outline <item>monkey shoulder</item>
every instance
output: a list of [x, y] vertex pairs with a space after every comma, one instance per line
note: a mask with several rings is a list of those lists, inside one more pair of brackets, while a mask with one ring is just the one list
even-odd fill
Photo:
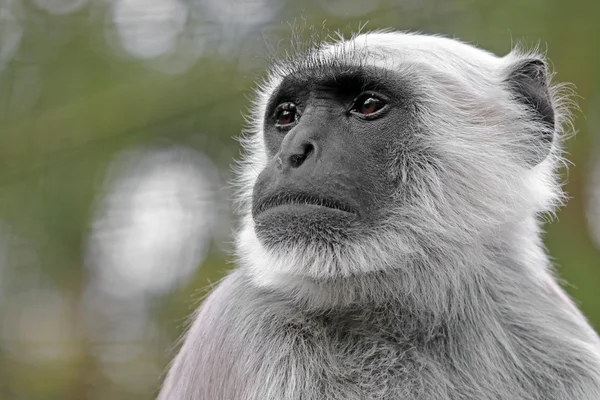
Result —
[[306, 354], [300, 349], [303, 344], [301, 329], [297, 329], [302, 323], [286, 303], [267, 291], [257, 290], [246, 278], [241, 270], [235, 270], [218, 284], [196, 312], [193, 322], [175, 359], [163, 386], [159, 400], [213, 400], [296, 399], [288, 394], [299, 391], [298, 385], [308, 384], [302, 375], [302, 361]]

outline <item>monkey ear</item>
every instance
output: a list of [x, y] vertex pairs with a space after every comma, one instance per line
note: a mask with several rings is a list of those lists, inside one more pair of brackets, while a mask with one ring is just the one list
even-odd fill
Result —
[[538, 132], [534, 132], [537, 136], [535, 142], [539, 144], [531, 161], [534, 165], [542, 161], [549, 153], [554, 138], [555, 114], [548, 86], [548, 69], [546, 63], [542, 60], [535, 57], [517, 61], [510, 69], [508, 75], [507, 82], [515, 98], [515, 100], [530, 108], [532, 115], [542, 124]]

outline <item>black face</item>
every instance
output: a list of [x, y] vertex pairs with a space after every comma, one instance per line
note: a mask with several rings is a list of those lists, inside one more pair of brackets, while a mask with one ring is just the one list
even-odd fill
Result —
[[388, 71], [372, 68], [346, 66], [342, 68], [314, 68], [287, 76], [269, 100], [265, 117], [264, 134], [270, 162], [260, 174], [254, 189], [252, 214], [255, 221], [257, 235], [265, 245], [300, 244], [307, 242], [330, 245], [346, 240], [354, 235], [376, 226], [383, 218], [396, 189], [390, 169], [397, 157], [399, 148], [411, 130], [408, 89]]

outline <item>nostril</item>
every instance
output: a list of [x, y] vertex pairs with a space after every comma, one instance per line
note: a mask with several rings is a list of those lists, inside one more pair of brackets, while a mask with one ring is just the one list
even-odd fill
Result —
[[289, 157], [290, 166], [293, 168], [299, 168], [314, 152], [314, 147], [312, 143], [307, 143], [302, 145], [302, 154], [294, 154]]
[[312, 143], [307, 143], [304, 145], [304, 149], [305, 159], [309, 158], [313, 153], [314, 151], [314, 147]]
[[304, 162], [306, 158], [304, 155], [291, 155], [289, 161], [290, 159], [290, 166], [293, 168], [297, 168], [301, 166]]

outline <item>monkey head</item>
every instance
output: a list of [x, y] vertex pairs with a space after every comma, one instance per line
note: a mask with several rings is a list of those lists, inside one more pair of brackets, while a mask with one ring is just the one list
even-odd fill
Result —
[[560, 161], [560, 140], [568, 115], [558, 86], [552, 86], [544, 56], [517, 48], [502, 58], [454, 39], [394, 32], [375, 32], [317, 46], [306, 53], [275, 63], [258, 92], [244, 144], [245, 155], [240, 165], [239, 194], [243, 220], [236, 248], [242, 265], [259, 285], [272, 287], [293, 279], [327, 280], [409, 268], [413, 260], [449, 257], [468, 248], [502, 248], [511, 237], [510, 232], [525, 224], [536, 226], [536, 214], [553, 210], [563, 199], [555, 171]]

